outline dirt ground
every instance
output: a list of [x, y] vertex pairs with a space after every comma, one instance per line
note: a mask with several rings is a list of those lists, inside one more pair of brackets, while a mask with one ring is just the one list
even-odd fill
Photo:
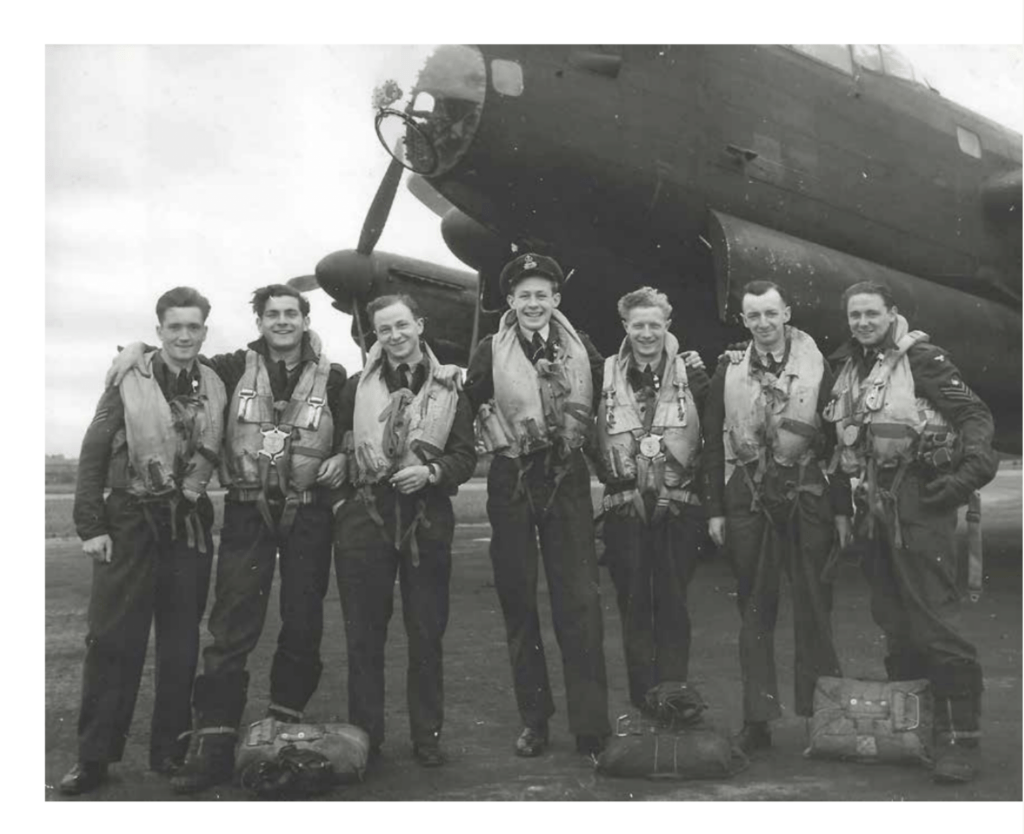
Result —
[[[979, 602], [965, 604], [963, 618], [965, 634], [979, 646], [985, 675], [983, 777], [967, 787], [933, 786], [925, 769], [812, 761], [804, 758], [805, 725], [788, 707], [774, 731], [775, 747], [733, 778], [722, 782], [676, 782], [614, 779], [596, 776], [589, 761], [576, 754], [564, 719], [564, 692], [545, 588], [541, 586], [542, 621], [558, 711], [552, 722], [552, 744], [544, 756], [530, 761], [514, 757], [511, 747], [519, 728], [511, 684], [502, 623], [487, 552], [490, 529], [484, 519], [460, 525], [454, 547], [450, 621], [445, 644], [446, 719], [443, 740], [450, 762], [444, 769], [424, 770], [412, 760], [404, 698], [406, 642], [398, 612], [393, 620], [387, 654], [387, 737], [383, 755], [361, 784], [339, 787], [324, 800], [1011, 800], [1022, 800], [1021, 647], [1022, 640], [1021, 525], [1021, 469], [1004, 469], [985, 491], [986, 589]], [[46, 798], [61, 799], [54, 786], [75, 758], [75, 735], [90, 569], [76, 540], [55, 537], [46, 543]], [[690, 590], [693, 637], [691, 678], [710, 705], [709, 718], [720, 727], [737, 729], [741, 720], [734, 581], [726, 564], [719, 559], [701, 566]], [[856, 568], [844, 567], [837, 582], [834, 621], [838, 648], [847, 676], [882, 678], [882, 638], [870, 619], [866, 587]], [[147, 772], [147, 730], [153, 695], [151, 664], [147, 664], [124, 761], [113, 767], [110, 783], [79, 800], [176, 800], [163, 778]], [[325, 604], [324, 675], [306, 713], [310, 721], [345, 721], [345, 636], [336, 587], [332, 587]], [[629, 709], [619, 620], [607, 571], [601, 571], [611, 717]], [[253, 678], [245, 720], [258, 720], [266, 708], [269, 663], [276, 637], [277, 609], [273, 599], [263, 640], [248, 664]], [[784, 598], [776, 641], [782, 700], [792, 693], [792, 618]], [[229, 786], [200, 795], [203, 800], [242, 800], [248, 797], [240, 788]], [[478, 484], [459, 500], [475, 507], [481, 503]]]

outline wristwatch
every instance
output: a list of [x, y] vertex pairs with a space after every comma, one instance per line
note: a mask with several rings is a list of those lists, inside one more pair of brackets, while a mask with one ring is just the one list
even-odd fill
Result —
[[427, 464], [428, 472], [428, 484], [432, 485], [437, 483], [439, 479], [439, 471], [437, 467], [433, 464]]

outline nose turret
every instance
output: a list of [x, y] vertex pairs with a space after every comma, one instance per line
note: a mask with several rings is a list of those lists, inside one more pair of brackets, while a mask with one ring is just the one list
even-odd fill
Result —
[[424, 176], [438, 176], [452, 169], [465, 154], [474, 138], [482, 112], [487, 88], [485, 63], [481, 51], [473, 46], [448, 46], [436, 48], [424, 63], [411, 87], [405, 92], [395, 80], [384, 83], [375, 93], [378, 109], [375, 124], [378, 137], [387, 151], [404, 166]]

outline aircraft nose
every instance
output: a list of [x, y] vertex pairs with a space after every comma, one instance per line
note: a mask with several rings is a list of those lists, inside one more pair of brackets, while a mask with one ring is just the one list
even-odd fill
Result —
[[483, 108], [486, 91], [486, 70], [483, 56], [479, 49], [469, 46], [440, 46], [429, 56], [412, 85], [405, 91], [392, 79], [374, 90], [378, 108], [375, 122], [377, 136], [386, 150], [406, 167], [424, 176], [440, 176], [455, 167], [465, 154], [475, 135]]

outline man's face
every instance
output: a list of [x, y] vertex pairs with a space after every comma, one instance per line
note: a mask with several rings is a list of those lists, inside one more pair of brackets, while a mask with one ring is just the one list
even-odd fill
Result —
[[624, 321], [624, 327], [635, 357], [642, 362], [655, 363], [660, 360], [665, 344], [668, 329], [671, 323], [662, 309], [658, 307], [635, 307], [628, 311], [627, 317]]
[[291, 296], [272, 296], [267, 299], [263, 314], [256, 321], [260, 333], [270, 347], [279, 351], [286, 351], [300, 345], [303, 335], [309, 329], [309, 317], [302, 314], [299, 299]]
[[181, 364], [189, 364], [199, 353], [208, 332], [201, 311], [198, 307], [171, 307], [164, 311], [162, 320], [155, 330], [167, 356]]
[[784, 340], [785, 334], [784, 326], [789, 321], [791, 311], [776, 290], [772, 289], [762, 295], [745, 294], [742, 300], [742, 312], [744, 325], [749, 329], [757, 346], [763, 350], [774, 349]]
[[890, 308], [886, 307], [884, 300], [880, 295], [864, 293], [851, 296], [847, 303], [847, 317], [852, 336], [865, 347], [873, 347], [882, 343], [897, 317], [897, 309], [895, 305]]
[[397, 302], [376, 312], [373, 318], [374, 331], [393, 367], [416, 358], [420, 349], [420, 340], [424, 327], [424, 319], [415, 317], [405, 303]]
[[507, 298], [510, 308], [515, 312], [519, 326], [525, 331], [530, 332], [540, 331], [550, 322], [553, 312], [560, 304], [560, 294], [555, 291], [555, 285], [551, 280], [541, 277], [527, 277], [515, 284]]

